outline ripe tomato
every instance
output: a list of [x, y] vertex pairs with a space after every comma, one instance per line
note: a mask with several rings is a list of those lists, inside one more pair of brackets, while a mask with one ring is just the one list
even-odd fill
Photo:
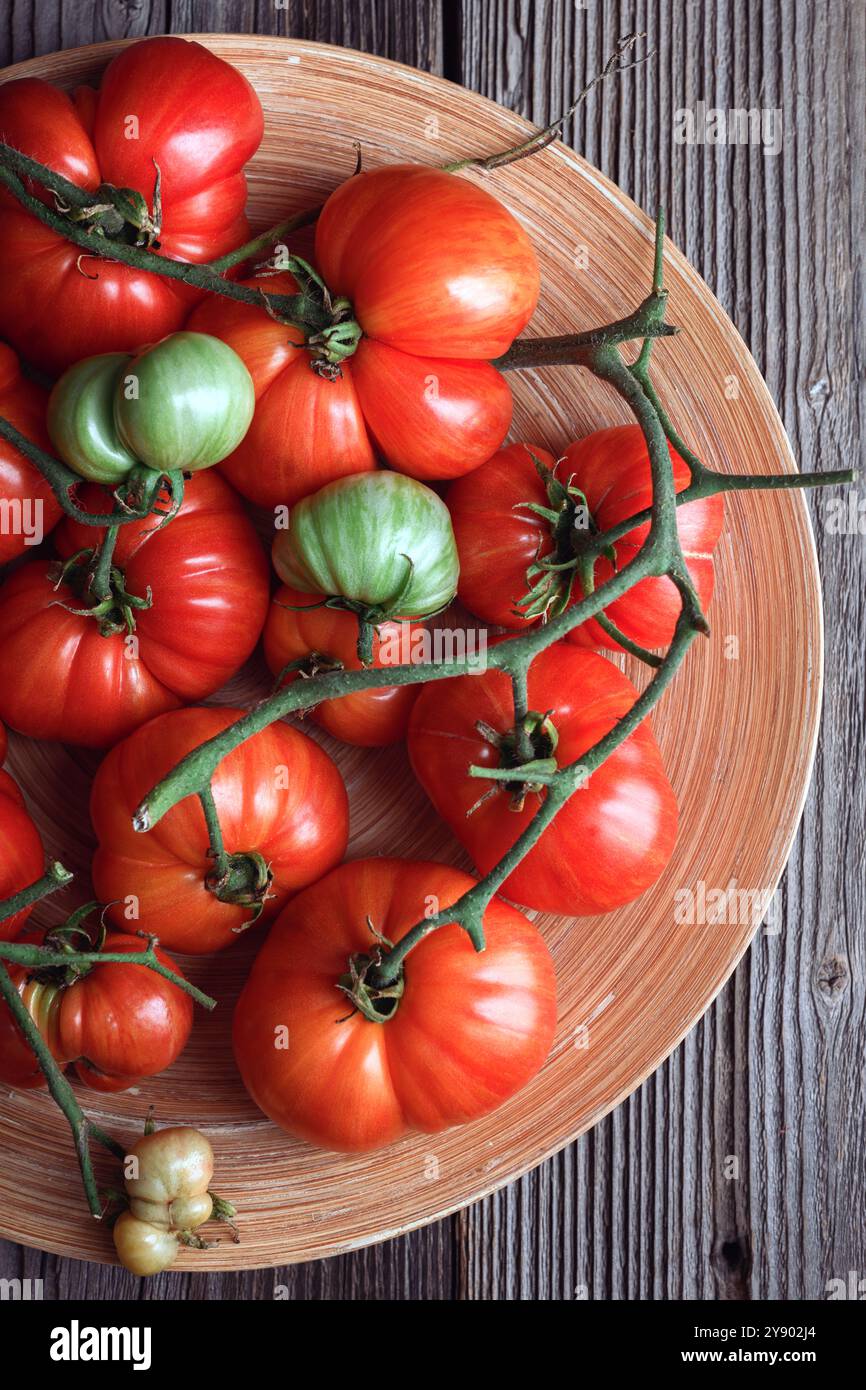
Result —
[[[677, 803], [647, 721], [577, 790], [503, 886], [504, 895], [528, 907], [573, 916], [607, 912], [638, 897], [656, 881], [670, 859], [676, 836]], [[479, 871], [485, 875], [504, 855], [536, 813], [539, 803], [535, 792], [524, 793], [519, 776], [511, 783], [493, 782], [494, 794], [477, 805], [488, 784], [468, 776], [468, 766], [516, 766], [512, 734], [514, 714], [510, 679], [492, 669], [484, 674], [433, 683], [423, 689], [412, 714], [408, 744], [413, 769], [437, 810], [472, 857]], [[536, 758], [555, 757], [559, 766], [575, 763], [629, 710], [638, 694], [623, 674], [605, 658], [560, 642], [540, 653], [530, 667], [528, 682], [529, 709], [549, 716], [559, 740], [553, 748], [546, 723], [532, 738]], [[504, 739], [497, 748], [476, 727], [479, 720]]]
[[[152, 590], [152, 606], [135, 612], [136, 631], [131, 637], [122, 629], [103, 637], [98, 620], [73, 611], [83, 603], [67, 582], [57, 589], [51, 564], [39, 561], [22, 567], [0, 588], [0, 717], [28, 736], [98, 747], [109, 746], [158, 713], [203, 698], [220, 688], [241, 667], [256, 645], [267, 611], [269, 586], [266, 560], [254, 529], [230, 487], [212, 471], [193, 475], [179, 513], [160, 530], [151, 517], [120, 527], [115, 557], [128, 593], [142, 598]], [[66, 519], [56, 533], [57, 548], [65, 560], [94, 543], [94, 529]], [[110, 494], [93, 485], [82, 490], [82, 504], [90, 511], [111, 510]]]
[[[0, 566], [25, 553], [28, 544], [38, 543], [57, 524], [62, 512], [48, 484], [34, 466], [10, 443], [0, 437]], [[51, 448], [45, 427], [47, 394], [40, 386], [22, 377], [15, 352], [0, 342], [0, 414], [33, 442], [46, 450]]]
[[[7, 899], [39, 880], [45, 869], [45, 855], [40, 835], [27, 810], [23, 795], [12, 777], [4, 771], [0, 771], [0, 901]], [[32, 909], [27, 909], [0, 922], [0, 940], [15, 940]], [[0, 763], [5, 759], [6, 737], [5, 729], [0, 724]]]
[[271, 920], [292, 894], [318, 878], [342, 859], [348, 839], [348, 800], [340, 774], [328, 755], [309, 738], [284, 723], [273, 725], [224, 758], [211, 781], [227, 854], [237, 857], [229, 884], [216, 883], [205, 818], [198, 797], [187, 797], [146, 834], [133, 831], [132, 814], [146, 794], [184, 755], [240, 718], [241, 710], [194, 708], [165, 714], [144, 726], [108, 753], [96, 776], [91, 797], [91, 817], [99, 844], [93, 863], [93, 882], [101, 900], [114, 903], [107, 911], [118, 927], [128, 921], [129, 898], [137, 899], [137, 925], [172, 949], [199, 954], [225, 948], [254, 917], [259, 902], [263, 921]]
[[[296, 668], [286, 681], [330, 669], [361, 669], [356, 650], [358, 633], [357, 622], [353, 614], [321, 606], [307, 594], [281, 586], [274, 596], [264, 630], [264, 653], [271, 671], [278, 676], [292, 663]], [[383, 746], [404, 739], [417, 692], [415, 685], [376, 688], [321, 703], [310, 712], [311, 719], [341, 741], [365, 747]], [[421, 624], [382, 623], [374, 636], [372, 666], [381, 666], [380, 652], [382, 644], [408, 646], [410, 661], [413, 635], [424, 630]]]
[[[519, 504], [551, 505], [545, 487], [534, 466], [532, 453], [550, 468], [552, 456], [535, 446], [515, 445], [503, 450], [475, 473], [454, 483], [447, 494], [461, 561], [460, 599], [478, 616], [509, 628], [525, 627], [527, 620], [513, 609], [529, 590], [526, 571], [538, 552], [549, 557], [556, 548], [560, 562], [572, 558], [581, 536], [610, 528], [647, 508], [653, 499], [647, 447], [639, 425], [627, 425], [598, 431], [566, 448], [555, 473], [562, 484], [570, 483], [586, 497], [586, 509], [577, 498], [554, 540], [549, 523]], [[611, 621], [633, 642], [652, 650], [670, 644], [681, 605], [677, 589], [669, 578], [646, 578], [604, 610]], [[711, 600], [714, 580], [713, 552], [723, 525], [723, 499], [718, 495], [684, 504], [677, 513], [679, 535], [688, 568], [705, 610]], [[627, 533], [614, 546], [617, 568], [622, 568], [638, 551], [648, 531], [648, 522]], [[593, 619], [568, 635], [578, 646], [618, 648]], [[677, 492], [685, 490], [691, 474], [684, 461], [670, 449]], [[598, 588], [615, 570], [609, 558], [602, 555], [596, 564], [595, 583]], [[576, 600], [583, 593], [577, 579], [571, 594]]]
[[[481, 464], [503, 440], [511, 423], [512, 404], [509, 384], [487, 360], [503, 353], [528, 322], [538, 300], [539, 270], [530, 241], [514, 217], [485, 190], [462, 178], [435, 169], [406, 165], [385, 168], [347, 180], [328, 200], [316, 226], [316, 260], [332, 295], [350, 297], [363, 336], [335, 382], [312, 373], [302, 334], [271, 321], [261, 310], [212, 300], [195, 309], [189, 327], [224, 338], [246, 362], [256, 384], [257, 411], [249, 434], [223, 468], [240, 491], [261, 505], [290, 505], [333, 479], [372, 469], [376, 451], [393, 468], [422, 480], [456, 478]], [[271, 292], [295, 293], [296, 281], [287, 275], [254, 283]]]
[[396, 473], [382, 472], [338, 480], [298, 503], [291, 512], [289, 529], [278, 531], [273, 546], [273, 562], [282, 581], [292, 589], [334, 597], [375, 623], [394, 617], [425, 617], [436, 613], [451, 602], [457, 589], [458, 563], [449, 514], [442, 500], [425, 485]]
[[555, 978], [551, 958], [540, 933], [520, 914], [495, 898], [485, 913], [486, 950], [478, 954], [461, 926], [446, 925], [429, 934], [407, 957], [403, 972], [404, 989], [393, 1012], [382, 1022], [370, 1022], [336, 987], [351, 967], [361, 968], [378, 947], [370, 927], [395, 945], [431, 909], [446, 908], [473, 885], [468, 874], [441, 864], [378, 858], [347, 863], [296, 898], [271, 929], [236, 1006], [233, 1049], [245, 1086], [265, 1114], [291, 1134], [320, 1146], [341, 1151], [367, 1151], [390, 1143], [412, 1129], [432, 1133], [483, 1116], [516, 1092], [538, 1072], [550, 1049], [556, 1020]]
[[[170, 1066], [182, 1052], [192, 1027], [193, 1003], [189, 995], [147, 967], [110, 963], [93, 966], [88, 973], [70, 985], [39, 981], [24, 967], [10, 964], [7, 968], [30, 1014], [59, 1065], [74, 1064], [77, 1077], [89, 1088], [101, 1091], [122, 1091]], [[26, 1090], [46, 1084], [37, 1062], [5, 1003], [0, 1005], [0, 1081]], [[135, 954], [147, 948], [139, 936], [107, 933], [103, 950]], [[183, 974], [172, 959], [157, 947], [157, 958], [177, 974]]]
[[[237, 70], [199, 45], [173, 36], [134, 43], [111, 60], [98, 91], [80, 87], [70, 96], [40, 79], [26, 78], [0, 87], [0, 137], [93, 194], [96, 205], [102, 184], [137, 192], [153, 213], [157, 165], [160, 173], [162, 212], [158, 251], [174, 258], [194, 262], [210, 261], [242, 243], [247, 237], [245, 164], [259, 145], [264, 124], [257, 94]], [[0, 332], [31, 361], [53, 374], [88, 354], [131, 350], [179, 328], [197, 294], [176, 282], [110, 260], [97, 260], [37, 221], [7, 194], [0, 206], [0, 240], [4, 248], [4, 271], [0, 287]]]
[[70, 467], [91, 481], [115, 485], [139, 462], [159, 472], [196, 471], [210, 467], [231, 452], [247, 430], [253, 413], [254, 397], [251, 378], [240, 358], [220, 340], [200, 333], [177, 332], [133, 355], [111, 353], [85, 359], [68, 369], [54, 387], [49, 401], [48, 426], [55, 448]]
[[515, 609], [528, 588], [526, 573], [538, 553], [548, 553], [552, 547], [548, 527], [544, 520], [518, 504], [530, 501], [547, 506], [547, 499], [529, 450], [550, 470], [555, 466], [554, 456], [540, 446], [517, 443], [501, 449], [477, 470], [452, 484], [446, 495], [459, 556], [460, 570], [458, 593], [461, 601], [472, 613], [490, 623], [507, 628], [524, 628], [528, 623]]

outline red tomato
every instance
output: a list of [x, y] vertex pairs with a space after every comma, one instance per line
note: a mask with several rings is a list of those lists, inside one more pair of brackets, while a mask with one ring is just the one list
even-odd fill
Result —
[[[158, 713], [206, 697], [221, 687], [248, 658], [256, 645], [266, 615], [269, 590], [267, 561], [254, 530], [232, 489], [211, 470], [195, 474], [186, 486], [185, 502], [177, 515], [160, 530], [153, 517], [121, 527], [115, 557], [124, 574], [127, 592], [143, 598], [150, 587], [153, 606], [136, 612], [136, 634], [101, 635], [97, 621], [69, 610], [82, 607], [82, 601], [67, 584], [57, 591], [48, 562], [33, 562], [14, 573], [0, 590], [0, 717], [28, 736], [100, 747], [109, 746]], [[95, 529], [66, 520], [56, 532], [57, 547], [64, 559], [95, 543]], [[111, 510], [110, 494], [100, 487], [82, 488], [82, 506], [91, 511]]]
[[[486, 359], [502, 354], [532, 316], [538, 296], [539, 272], [532, 246], [518, 222], [489, 193], [466, 180], [434, 169], [406, 165], [386, 168], [348, 180], [328, 200], [316, 226], [316, 258], [332, 293], [349, 296], [364, 336], [335, 383], [312, 372], [301, 333], [273, 322], [259, 309], [210, 299], [195, 310], [188, 327], [223, 338], [243, 358], [255, 381], [258, 405], [253, 425], [241, 445], [221, 467], [240, 491], [260, 505], [290, 504], [336, 478], [375, 467], [376, 451], [394, 468], [424, 481], [457, 477], [480, 465], [501, 443], [511, 423], [512, 403], [509, 384]], [[252, 283], [272, 292], [295, 293], [296, 282], [288, 274]]]
[[[48, 484], [34, 466], [11, 444], [0, 437], [0, 566], [26, 551], [29, 545], [39, 542], [55, 526], [61, 515], [61, 509]], [[0, 342], [0, 414], [33, 442], [51, 453], [51, 446], [45, 426], [48, 393], [36, 383], [22, 378], [16, 354], [4, 344]]]
[[[359, 670], [362, 664], [357, 655], [358, 622], [355, 614], [320, 606], [317, 597], [282, 586], [274, 596], [264, 631], [264, 653], [271, 671], [279, 676], [290, 663], [301, 663], [304, 674], [330, 669]], [[373, 689], [322, 703], [310, 712], [311, 719], [334, 736], [348, 743], [368, 747], [382, 746], [404, 739], [418, 686], [398, 686]], [[397, 621], [380, 624], [373, 641], [373, 668], [386, 664], [379, 658], [383, 643], [396, 649], [411, 662], [413, 634], [424, 632], [424, 625]], [[298, 677], [290, 674], [286, 683]]]
[[540, 1069], [551, 1047], [556, 1018], [555, 978], [551, 958], [540, 933], [520, 914], [495, 898], [485, 913], [486, 950], [478, 954], [461, 926], [447, 925], [435, 930], [408, 955], [404, 968], [404, 991], [393, 1014], [383, 1022], [371, 1022], [336, 988], [352, 957], [367, 955], [376, 944], [368, 923], [395, 945], [432, 908], [446, 908], [473, 885], [470, 876], [442, 864], [377, 858], [346, 864], [297, 897], [268, 934], [235, 1010], [234, 1052], [246, 1087], [265, 1114], [291, 1134], [321, 1146], [342, 1151], [367, 1151], [395, 1141], [408, 1131], [435, 1132], [485, 1115], [525, 1085]]
[[526, 573], [538, 553], [547, 554], [552, 547], [547, 522], [519, 504], [529, 501], [547, 506], [546, 496], [529, 451], [551, 470], [555, 465], [554, 456], [540, 446], [517, 443], [501, 449], [477, 470], [450, 485], [446, 496], [460, 560], [459, 599], [472, 613], [490, 623], [509, 628], [526, 628], [526, 620], [514, 610], [528, 589]]
[[[0, 771], [0, 901], [7, 899], [39, 880], [45, 870], [45, 855], [40, 835], [27, 810], [23, 795], [12, 777], [4, 771]], [[13, 941], [18, 935], [31, 910], [31, 908], [0, 921], [0, 940]], [[6, 731], [0, 724], [0, 763], [6, 757]]]
[[[98, 93], [80, 87], [71, 97], [40, 79], [26, 78], [0, 86], [0, 137], [95, 195], [101, 184], [139, 191], [152, 211], [157, 165], [161, 176], [162, 219], [158, 249], [165, 255], [192, 262], [210, 261], [242, 243], [247, 237], [245, 164], [260, 143], [264, 123], [256, 94], [239, 71], [198, 44], [174, 37], [159, 37], [131, 45], [115, 57], [106, 70]], [[4, 249], [4, 271], [0, 285], [0, 331], [29, 360], [55, 374], [84, 356], [113, 351], [130, 351], [179, 328], [196, 294], [176, 282], [110, 261], [82, 255], [81, 249], [32, 218], [8, 193], [0, 206], [0, 240]]]
[[[189, 995], [147, 967], [108, 963], [96, 966], [70, 986], [44, 983], [29, 976], [26, 968], [10, 964], [7, 968], [30, 1014], [59, 1065], [74, 1064], [79, 1079], [92, 1090], [107, 1091], [126, 1090], [141, 1079], [162, 1072], [176, 1060], [186, 1044], [192, 1027], [193, 1001]], [[29, 1090], [46, 1084], [36, 1060], [5, 1003], [0, 1003], [0, 1082]], [[107, 933], [104, 951], [137, 954], [147, 947], [139, 936]], [[177, 974], [183, 975], [174, 961], [157, 947], [157, 957]]]
[[[100, 900], [114, 903], [108, 914], [118, 926], [128, 923], [129, 897], [137, 898], [137, 927], [158, 937], [170, 949], [199, 954], [229, 946], [253, 916], [253, 908], [221, 899], [210, 879], [209, 837], [199, 799], [190, 796], [173, 809], [147, 834], [133, 831], [131, 817], [144, 796], [184, 755], [240, 718], [241, 710], [196, 708], [169, 713], [144, 726], [109, 753], [94, 779], [90, 816], [100, 843], [93, 862], [93, 881]], [[273, 876], [261, 916], [265, 922], [277, 914], [291, 894], [319, 878], [342, 859], [348, 839], [348, 799], [339, 771], [323, 749], [295, 729], [281, 722], [253, 737], [221, 762], [211, 782], [227, 854], [261, 856]]]
[[[504, 895], [528, 907], [573, 916], [607, 912], [638, 897], [656, 881], [670, 858], [676, 837], [677, 803], [647, 721], [588, 778], [587, 785], [577, 790], [503, 886]], [[510, 734], [514, 721], [511, 682], [505, 674], [490, 669], [486, 674], [432, 683], [423, 689], [413, 711], [408, 744], [413, 768], [436, 809], [471, 855], [479, 871], [485, 875], [505, 854], [539, 809], [538, 796], [530, 791], [521, 809], [512, 809], [519, 783], [488, 783], [467, 776], [469, 766], [509, 766], [509, 748], [497, 749], [475, 727], [479, 720], [503, 736]], [[560, 642], [539, 654], [530, 667], [528, 682], [529, 709], [542, 713], [549, 712], [559, 740], [554, 751], [542, 736], [535, 750], [538, 757], [554, 756], [559, 766], [575, 763], [627, 713], [638, 694], [623, 674], [605, 658]], [[489, 786], [500, 789], [472, 810]]]
[[[473, 474], [451, 485], [448, 496], [461, 564], [460, 597], [470, 610], [486, 620], [510, 628], [526, 627], [526, 619], [514, 613], [515, 601], [527, 594], [526, 570], [538, 552], [548, 556], [554, 548], [549, 523], [518, 504], [529, 502], [549, 507], [545, 488], [535, 469], [530, 451], [549, 467], [552, 456], [535, 445], [515, 445], [500, 452]], [[558, 463], [557, 478], [583, 491], [594, 529], [604, 531], [647, 508], [652, 500], [650, 465], [643, 433], [637, 424], [601, 430], [569, 446]], [[611, 621], [631, 640], [651, 650], [669, 645], [682, 604], [672, 580], [661, 577], [645, 579], [605, 610]], [[677, 512], [679, 536], [688, 567], [704, 609], [711, 603], [714, 581], [713, 553], [723, 525], [723, 498], [719, 495], [682, 505]], [[638, 551], [648, 531], [648, 522], [628, 533], [614, 545], [617, 567], [621, 569]], [[573, 631], [568, 639], [581, 646], [617, 648], [594, 620]], [[691, 480], [686, 463], [670, 448], [676, 491], [683, 491]], [[601, 556], [595, 570], [596, 588], [614, 572], [609, 558]], [[577, 581], [572, 592], [576, 600], [583, 593]], [[560, 556], [564, 561], [572, 552], [566, 543]]]

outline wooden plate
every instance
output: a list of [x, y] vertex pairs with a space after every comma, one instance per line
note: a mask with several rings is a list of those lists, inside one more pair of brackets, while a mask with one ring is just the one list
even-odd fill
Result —
[[[85, 1098], [94, 1119], [120, 1138], [134, 1135], [151, 1100], [162, 1123], [192, 1123], [208, 1131], [217, 1154], [217, 1188], [240, 1207], [243, 1240], [208, 1253], [181, 1252], [178, 1268], [231, 1269], [308, 1260], [388, 1238], [442, 1216], [524, 1173], [596, 1123], [654, 1071], [701, 1016], [744, 952], [757, 925], [744, 896], [772, 891], [781, 874], [802, 809], [816, 739], [822, 676], [821, 596], [807, 508], [797, 494], [755, 494], [728, 499], [726, 533], [719, 548], [711, 641], [698, 643], [654, 721], [682, 811], [678, 851], [657, 888], [629, 908], [600, 919], [538, 919], [556, 958], [561, 1020], [553, 1053], [537, 1081], [493, 1115], [461, 1130], [409, 1139], [373, 1157], [337, 1157], [294, 1142], [266, 1121], [247, 1098], [234, 1069], [228, 1038], [232, 1004], [255, 949], [254, 933], [232, 952], [183, 966], [222, 1002], [214, 1017], [202, 1017], [180, 1062], [138, 1094]], [[529, 129], [520, 118], [445, 81], [369, 55], [311, 43], [250, 37], [204, 36], [202, 41], [249, 76], [266, 110], [266, 139], [251, 168], [251, 214], [260, 228], [319, 200], [351, 173], [359, 140], [367, 168], [401, 159], [432, 163], [509, 146]], [[543, 269], [542, 298], [531, 331], [543, 336], [621, 317], [644, 296], [651, 276], [651, 222], [626, 196], [573, 152], [560, 145], [484, 179], [532, 232]], [[675, 423], [711, 466], [738, 471], [792, 471], [795, 467], [779, 416], [744, 343], [698, 274], [671, 245], [665, 267], [673, 320], [684, 332], [654, 351], [656, 381]], [[0, 1108], [0, 1231], [9, 1238], [67, 1255], [107, 1261], [113, 1256], [109, 1235], [87, 1216], [65, 1121], [45, 1094], [4, 1094]], [[403, 749], [371, 754], [328, 743], [346, 778], [352, 801], [352, 856], [376, 852], [464, 861], [412, 779]], [[84, 808], [95, 760], [79, 751], [13, 739], [10, 767], [26, 788], [50, 851], [85, 878], [92, 842]], [[585, 431], [629, 418], [609, 389], [574, 368], [515, 378], [515, 436], [537, 440], [555, 451]], [[44, 76], [65, 86], [95, 79], [122, 44], [106, 43], [23, 62], [5, 76]], [[728, 919], [706, 926], [675, 921], [675, 893], [704, 893], [738, 887]], [[236, 702], [265, 689], [263, 668], [255, 664], [221, 699]], [[56, 899], [41, 918], [58, 921]]]

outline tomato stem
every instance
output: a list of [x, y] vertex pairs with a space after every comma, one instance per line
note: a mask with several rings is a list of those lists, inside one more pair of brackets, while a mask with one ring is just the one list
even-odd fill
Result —
[[155, 952], [156, 937], [142, 935], [148, 944], [143, 952], [70, 951], [53, 949], [48, 946], [33, 945], [20, 941], [10, 942], [0, 941], [0, 960], [20, 965], [31, 971], [43, 971], [58, 967], [78, 967], [85, 968], [112, 963], [147, 967], [193, 998], [200, 1006], [212, 1012], [218, 1002], [204, 993], [185, 978], [177, 974], [161, 962]]
[[615, 48], [602, 70], [587, 83], [567, 110], [553, 122], [515, 146], [485, 157], [469, 157], [443, 166], [446, 171], [454, 173], [473, 167], [488, 171], [502, 167], [534, 154], [551, 144], [560, 133], [564, 125], [593, 89], [613, 73], [627, 71], [649, 60], [656, 50], [627, 62], [620, 61], [639, 40], [646, 37], [645, 32], [629, 34], [619, 39]]
[[123, 506], [121, 513], [91, 513], [78, 506], [75, 500], [75, 494], [84, 481], [81, 476], [75, 473], [20, 432], [10, 421], [0, 416], [0, 435], [21, 452], [48, 483], [61, 508], [73, 521], [90, 526], [122, 525], [142, 520], [150, 514], [150, 508], [144, 509]]
[[67, 870], [58, 861], [53, 861], [48, 866], [44, 875], [33, 884], [10, 897], [0, 901], [0, 922], [15, 916], [50, 894], [67, 885], [73, 881], [74, 875]]

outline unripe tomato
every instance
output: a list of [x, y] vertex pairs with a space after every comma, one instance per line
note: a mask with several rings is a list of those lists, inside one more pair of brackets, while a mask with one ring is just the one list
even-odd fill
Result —
[[214, 1206], [208, 1190], [213, 1176], [214, 1158], [210, 1143], [204, 1135], [190, 1127], [170, 1127], [149, 1134], [138, 1140], [127, 1155], [125, 1185], [132, 1215], [155, 1226], [172, 1230], [191, 1230], [209, 1219]]
[[135, 355], [105, 354], [81, 361], [67, 371], [53, 389], [49, 403], [48, 428], [58, 453], [70, 467], [92, 482], [117, 485], [138, 462], [161, 472], [180, 470], [191, 473], [212, 466], [231, 452], [245, 435], [255, 407], [252, 381], [241, 359], [219, 339], [200, 333], [181, 332], [171, 335]]
[[115, 419], [119, 438], [132, 455], [158, 471], [184, 470], [194, 472], [214, 465], [233, 451], [245, 435], [253, 415], [255, 399], [251, 375], [237, 354], [220, 339], [204, 334], [186, 331], [176, 333], [141, 351], [129, 361], [115, 398]]
[[121, 1264], [133, 1274], [144, 1277], [155, 1275], [170, 1267], [178, 1254], [179, 1244], [176, 1235], [163, 1227], [154, 1225], [138, 1219], [128, 1210], [121, 1213], [114, 1224], [112, 1233], [115, 1246]]
[[447, 606], [455, 596], [459, 567], [448, 508], [430, 488], [401, 474], [381, 471], [340, 479], [298, 503], [291, 511], [288, 530], [278, 531], [273, 547], [274, 565], [283, 583], [297, 590], [342, 599], [377, 622], [396, 617], [427, 617]]
[[188, 1127], [172, 1127], [147, 1134], [134, 1145], [125, 1159], [125, 1186], [130, 1208], [121, 1214], [114, 1226], [114, 1242], [121, 1263], [134, 1274], [145, 1276], [157, 1273], [172, 1265], [179, 1248], [178, 1236], [190, 1233], [210, 1219], [213, 1209], [213, 1200], [208, 1189], [213, 1174], [214, 1160], [211, 1145], [203, 1133]]

